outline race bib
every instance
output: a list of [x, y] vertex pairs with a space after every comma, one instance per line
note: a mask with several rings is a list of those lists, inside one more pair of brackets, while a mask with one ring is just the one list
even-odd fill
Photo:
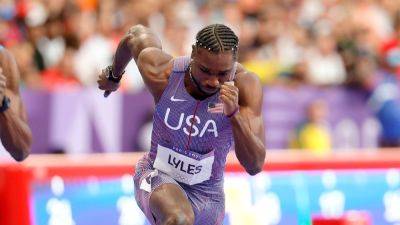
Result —
[[191, 152], [182, 150], [173, 150], [160, 145], [158, 145], [156, 158], [153, 167], [169, 175], [177, 181], [180, 182], [191, 185], [197, 184], [210, 179], [212, 170], [212, 166], [214, 161], [214, 151], [209, 154], [202, 156], [196, 153]]

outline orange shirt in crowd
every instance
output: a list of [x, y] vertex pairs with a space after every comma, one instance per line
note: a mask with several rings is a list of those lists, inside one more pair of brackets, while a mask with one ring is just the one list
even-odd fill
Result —
[[42, 72], [42, 82], [44, 89], [49, 90], [66, 89], [70, 89], [75, 88], [80, 85], [80, 83], [78, 79], [73, 75], [67, 75], [65, 74], [60, 70], [56, 68], [52, 68], [46, 70]]

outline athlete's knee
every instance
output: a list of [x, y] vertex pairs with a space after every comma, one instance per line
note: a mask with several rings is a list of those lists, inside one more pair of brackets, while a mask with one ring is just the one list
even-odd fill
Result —
[[175, 212], [176, 213], [172, 213], [166, 216], [166, 218], [163, 224], [164, 225], [193, 225], [194, 223], [194, 215], [193, 213]]

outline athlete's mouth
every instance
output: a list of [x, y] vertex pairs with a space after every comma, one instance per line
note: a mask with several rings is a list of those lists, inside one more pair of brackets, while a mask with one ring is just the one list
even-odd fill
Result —
[[206, 87], [203, 88], [205, 92], [206, 92], [210, 94], [212, 94], [217, 93], [220, 89], [220, 87], [208, 87], [210, 86]]

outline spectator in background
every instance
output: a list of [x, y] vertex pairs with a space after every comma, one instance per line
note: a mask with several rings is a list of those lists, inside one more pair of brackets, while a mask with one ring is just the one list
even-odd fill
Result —
[[15, 3], [12, 1], [0, 1], [0, 44], [2, 44], [5, 46], [9, 46], [17, 43], [23, 39], [23, 37], [21, 31], [18, 26], [16, 19], [17, 12]]
[[293, 66], [292, 70], [287, 73], [282, 73], [280, 77], [281, 83], [287, 84], [288, 86], [295, 87], [306, 84], [308, 80], [306, 79], [309, 77], [306, 63], [304, 62], [300, 62]]
[[307, 117], [296, 129], [290, 144], [290, 148], [300, 149], [305, 151], [309, 151], [313, 153], [320, 154], [330, 152], [332, 146], [331, 141], [331, 136], [330, 132], [328, 128], [327, 119], [327, 115], [328, 109], [325, 101], [321, 100], [316, 100], [311, 102], [307, 109]]
[[46, 29], [45, 35], [38, 39], [37, 43], [36, 43], [39, 51], [43, 57], [44, 61], [46, 67], [51, 67], [58, 63], [63, 56], [65, 49], [65, 42], [63, 25], [61, 17], [49, 17], [44, 25]]
[[[280, 33], [284, 30], [284, 24], [283, 24], [285, 12], [275, 4], [271, 4], [270, 6], [262, 8], [259, 15], [257, 17], [257, 23], [253, 23], [250, 19], [244, 25], [241, 36], [244, 36], [250, 46], [244, 46], [244, 52], [241, 59], [243, 61], [243, 65], [249, 70], [257, 74], [264, 85], [275, 82], [282, 68], [282, 66], [279, 60], [277, 45]], [[258, 30], [258, 32], [253, 35], [250, 31], [247, 35], [245, 30], [252, 30], [250, 29]], [[253, 39], [251, 43], [247, 39], [251, 37]]]
[[309, 50], [306, 57], [309, 74], [309, 82], [315, 85], [338, 85], [342, 84], [345, 80], [346, 76], [346, 72], [344, 66], [343, 60], [337, 52], [336, 49], [336, 43], [333, 37], [329, 34], [318, 34], [315, 40], [317, 47]]
[[41, 89], [42, 85], [42, 82], [39, 69], [36, 66], [35, 60], [32, 56], [34, 52], [33, 46], [28, 42], [23, 42], [18, 45], [14, 45], [9, 48], [10, 52], [12, 52], [15, 57], [18, 67], [20, 71], [21, 81], [21, 85], [33, 89]]
[[[331, 85], [342, 84], [355, 65], [354, 59], [347, 54], [338, 55], [335, 47], [350, 44], [372, 54], [379, 53], [377, 47], [388, 38], [393, 29], [391, 21], [400, 7], [389, 0], [334, 1], [326, 0], [322, 1], [308, 0], [301, 1], [289, 0], [285, 1], [271, 0], [242, 0], [235, 3], [223, 1], [151, 0], [143, 1], [76, 0], [56, 1], [34, 0], [30, 1], [0, 1], [0, 42], [9, 47], [14, 44], [20, 46], [28, 43], [33, 51], [28, 52], [33, 55], [35, 69], [41, 71], [55, 65], [64, 54], [66, 37], [73, 35], [79, 38], [80, 43], [75, 64], [78, 78], [85, 87], [95, 85], [95, 78], [101, 67], [109, 63], [111, 59], [111, 53], [116, 47], [116, 42], [127, 28], [128, 24], [147, 24], [162, 37], [167, 48], [178, 56], [188, 51], [186, 40], [190, 40], [193, 34], [192, 25], [197, 29], [207, 23], [216, 21], [232, 25], [242, 40], [239, 60], [250, 70], [258, 73], [264, 84], [274, 84], [284, 74], [290, 73], [305, 57], [312, 84], [319, 85]], [[26, 85], [34, 88], [38, 86], [34, 81], [41, 81], [35, 78], [33, 71], [21, 71]], [[126, 72], [130, 80], [137, 72], [137, 68], [129, 67]], [[129, 81], [129, 91], [134, 86], [144, 86], [135, 81]], [[179, 37], [172, 31], [179, 28]], [[309, 34], [316, 34], [315, 41]]]
[[105, 30], [99, 30], [97, 26], [98, 19], [95, 12], [84, 12], [79, 15], [79, 30], [81, 46], [77, 52], [74, 64], [76, 65], [77, 75], [81, 82], [86, 86], [92, 86], [95, 84], [96, 78], [97, 73], [106, 65], [110, 63], [112, 59], [112, 52], [113, 48], [112, 44], [112, 40], [108, 38], [106, 33], [101, 32]]
[[349, 19], [354, 23], [354, 28], [360, 28], [364, 30], [365, 38], [365, 42], [372, 48], [377, 48], [381, 43], [384, 40], [389, 36], [392, 31], [392, 27], [389, 15], [382, 7], [380, 1], [368, 0], [358, 0], [353, 2]]
[[398, 78], [400, 79], [400, 11], [398, 11], [394, 20], [394, 31], [392, 35], [388, 40], [384, 42], [381, 48], [381, 52], [386, 56], [386, 60], [389, 65]]
[[[383, 147], [400, 147], [400, 81], [398, 76], [396, 76], [397, 68], [400, 64], [400, 54], [396, 54], [398, 46], [393, 46], [385, 50], [381, 57], [381, 67], [373, 74], [363, 77], [363, 86], [370, 95], [368, 104], [371, 108], [381, 125], [382, 130], [380, 144]], [[373, 64], [373, 61], [369, 62]]]
[[78, 87], [80, 83], [75, 74], [73, 63], [74, 58], [76, 50], [71, 47], [67, 47], [63, 56], [58, 63], [54, 66], [50, 68], [43, 71], [41, 75], [42, 77], [43, 88], [50, 91], [64, 89], [69, 89]]

